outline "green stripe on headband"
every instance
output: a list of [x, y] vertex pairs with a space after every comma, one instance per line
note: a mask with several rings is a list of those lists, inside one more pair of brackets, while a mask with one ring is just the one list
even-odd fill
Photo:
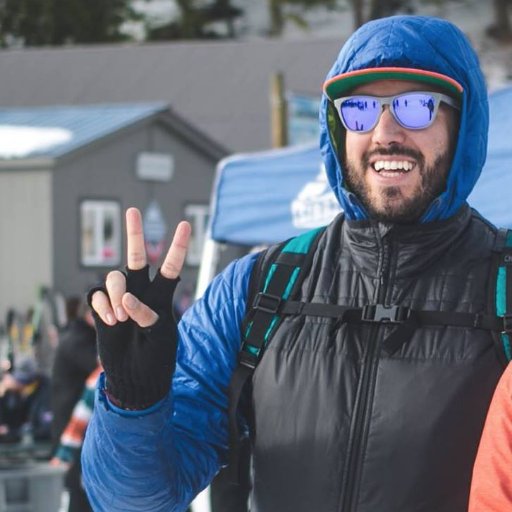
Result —
[[401, 80], [414, 81], [427, 84], [438, 87], [447, 92], [454, 97], [460, 99], [463, 92], [462, 86], [452, 78], [441, 74], [425, 70], [409, 68], [391, 68], [370, 68], [341, 74], [328, 80], [324, 85], [325, 94], [332, 100], [344, 96], [349, 91], [361, 85], [380, 80]]

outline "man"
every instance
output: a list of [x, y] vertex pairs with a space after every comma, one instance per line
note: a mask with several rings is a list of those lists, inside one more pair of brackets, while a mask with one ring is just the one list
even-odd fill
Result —
[[12, 443], [22, 441], [24, 432], [28, 432], [33, 441], [49, 441], [51, 436], [52, 411], [50, 405], [50, 385], [49, 378], [41, 372], [34, 357], [30, 355], [24, 355], [15, 359], [15, 364], [12, 372], [5, 372], [0, 382], [0, 442]]
[[[88, 376], [98, 367], [98, 361], [96, 345], [96, 333], [91, 311], [83, 297], [67, 299], [69, 310], [76, 309], [76, 315], [71, 315], [71, 320], [61, 336], [56, 351], [52, 372], [52, 408], [54, 416], [52, 426], [53, 455], [58, 448], [61, 436], [71, 418], [73, 410], [82, 395]], [[80, 457], [74, 457], [74, 463], [69, 465], [65, 480], [65, 485], [69, 494], [68, 512], [88, 512], [90, 508], [87, 497], [82, 485]]]
[[52, 435], [55, 449], [58, 445], [60, 437], [70, 418], [74, 407], [80, 398], [87, 378], [98, 365], [97, 357], [96, 334], [94, 327], [94, 322], [91, 311], [84, 298], [70, 298], [67, 302], [71, 304], [78, 301], [76, 314], [62, 333], [57, 347], [52, 372], [52, 406], [54, 413], [54, 418], [52, 426]]
[[[68, 466], [75, 464], [80, 457], [81, 448], [86, 429], [92, 415], [94, 402], [94, 395], [98, 380], [102, 370], [101, 366], [98, 364], [88, 377], [85, 384], [83, 391], [73, 410], [68, 423], [62, 433], [58, 446], [51, 463], [55, 465], [61, 464]], [[89, 507], [84, 510], [91, 510]]]
[[[252, 445], [253, 477], [252, 512], [463, 512], [467, 507], [471, 470], [488, 403], [502, 370], [489, 331], [475, 327], [477, 314], [487, 310], [487, 287], [496, 230], [465, 204], [485, 161], [488, 122], [487, 92], [477, 58], [462, 32], [448, 22], [432, 18], [404, 16], [372, 21], [357, 31], [344, 46], [325, 83], [320, 116], [322, 149], [329, 181], [345, 211], [320, 236], [308, 272], [294, 296], [296, 313], [287, 315], [276, 327], [245, 393], [251, 408], [239, 410], [241, 425], [248, 429]], [[240, 352], [242, 321], [253, 300], [251, 271], [266, 267], [280, 249], [274, 247], [232, 263], [211, 285], [202, 299], [186, 312], [176, 333], [167, 310], [185, 255], [190, 226], [180, 224], [157, 279], [148, 285], [140, 213], [127, 210], [128, 274], [110, 273], [104, 289], [90, 292], [97, 319], [100, 356], [105, 369], [96, 412], [87, 434], [84, 458], [87, 487], [95, 510], [181, 511], [227, 461], [228, 386]], [[473, 321], [451, 326], [452, 317], [461, 320], [463, 312]], [[333, 318], [328, 311], [350, 311]]]

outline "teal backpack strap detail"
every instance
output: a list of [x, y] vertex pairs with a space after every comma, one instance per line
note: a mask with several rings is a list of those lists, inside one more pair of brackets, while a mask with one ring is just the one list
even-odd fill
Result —
[[229, 425], [230, 443], [229, 462], [231, 477], [235, 482], [239, 481], [239, 444], [240, 439], [237, 412], [243, 390], [253, 373], [271, 339], [282, 320], [281, 310], [283, 305], [300, 288], [301, 284], [311, 265], [318, 242], [326, 227], [322, 227], [305, 233], [286, 242], [273, 256], [273, 260], [267, 266], [267, 271], [258, 276], [258, 281], [255, 287], [250, 286], [247, 302], [248, 306], [242, 329], [242, 345], [239, 353], [238, 362], [229, 385], [228, 393], [229, 397]]
[[290, 239], [286, 244], [281, 252], [288, 253], [307, 254], [312, 246], [315, 245], [315, 242], [319, 234], [320, 234], [326, 229], [323, 227], [314, 229], [294, 238]]
[[493, 306], [494, 312], [497, 316], [503, 320], [503, 331], [493, 333], [493, 335], [498, 355], [503, 364], [506, 365], [512, 360], [512, 230], [500, 229], [497, 235], [494, 249], [492, 271], [492, 281], [490, 302]]
[[[264, 349], [276, 328], [282, 318], [278, 313], [283, 301], [289, 299], [293, 292], [301, 283], [306, 270], [309, 269], [310, 263], [319, 238], [325, 228], [318, 228], [290, 240], [283, 246], [275, 261], [271, 263], [262, 288], [255, 296], [252, 304], [252, 308], [246, 319], [240, 360], [240, 364], [255, 368], [261, 356]], [[248, 357], [244, 356], [244, 352], [250, 354]]]

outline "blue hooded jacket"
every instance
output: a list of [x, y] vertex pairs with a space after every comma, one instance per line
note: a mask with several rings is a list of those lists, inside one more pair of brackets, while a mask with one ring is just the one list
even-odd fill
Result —
[[[429, 207], [422, 218], [423, 222], [446, 219], [456, 213], [465, 202], [479, 177], [486, 158], [489, 116], [487, 94], [484, 78], [479, 66], [478, 58], [465, 35], [456, 27], [449, 22], [436, 18], [416, 16], [397, 16], [369, 22], [354, 33], [343, 47], [335, 63], [327, 75], [327, 79], [345, 73], [368, 68], [383, 67], [396, 67], [413, 68], [437, 72], [455, 79], [463, 88], [459, 133], [456, 151], [449, 174], [446, 189]], [[323, 95], [320, 112], [321, 148], [330, 184], [342, 206], [348, 219], [365, 219], [367, 215], [358, 198], [344, 188], [343, 167], [337, 156], [332, 144], [332, 133], [328, 121], [328, 97]]]
[[[176, 370], [169, 397], [149, 410], [133, 412], [119, 410], [107, 401], [101, 380], [97, 396], [94, 416], [88, 428], [83, 453], [83, 474], [92, 506], [96, 511], [115, 512], [145, 511], [158, 512], [184, 511], [194, 496], [207, 486], [226, 459], [228, 439], [227, 412], [227, 391], [240, 346], [240, 330], [245, 308], [249, 278], [256, 256], [251, 255], [232, 263], [224, 272], [215, 278], [202, 299], [187, 311], [179, 325], [179, 341]], [[438, 72], [453, 78], [463, 86], [462, 104], [458, 142], [446, 189], [432, 204], [423, 218], [424, 222], [450, 217], [464, 204], [481, 171], [486, 155], [488, 121], [487, 93], [477, 58], [465, 36], [453, 25], [438, 19], [412, 16], [387, 18], [366, 24], [352, 36], [342, 50], [327, 78], [346, 72], [371, 67], [397, 66], [419, 68]], [[358, 200], [343, 188], [343, 170], [333, 148], [327, 122], [327, 99], [324, 95], [320, 113], [321, 145], [330, 183], [349, 219], [363, 219], [366, 215]]]

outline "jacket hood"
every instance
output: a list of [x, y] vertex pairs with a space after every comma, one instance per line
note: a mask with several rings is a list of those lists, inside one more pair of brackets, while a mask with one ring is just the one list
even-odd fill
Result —
[[[463, 32], [448, 21], [432, 17], [414, 16], [395, 16], [369, 22], [356, 31], [346, 42], [326, 78], [328, 80], [338, 75], [368, 68], [382, 68], [395, 67], [420, 69], [448, 76], [462, 86], [461, 106], [458, 137], [455, 152], [448, 175], [446, 189], [433, 201], [422, 217], [421, 222], [446, 219], [455, 214], [465, 202], [479, 177], [486, 158], [489, 112], [486, 86], [477, 55]], [[344, 188], [344, 171], [343, 164], [338, 157], [340, 147], [343, 143], [344, 132], [331, 103], [324, 92], [320, 108], [320, 143], [329, 182], [348, 219], [368, 219], [367, 213], [356, 196]]]

